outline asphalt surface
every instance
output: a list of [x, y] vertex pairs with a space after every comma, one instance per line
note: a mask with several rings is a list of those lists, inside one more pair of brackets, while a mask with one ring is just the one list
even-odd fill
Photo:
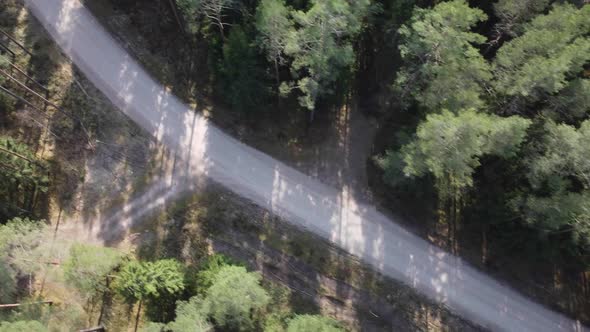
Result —
[[384, 274], [404, 282], [433, 299], [442, 302], [461, 316], [493, 330], [528, 331], [589, 331], [579, 323], [521, 296], [517, 292], [476, 270], [460, 259], [410, 233], [372, 207], [357, 201], [344, 190], [336, 190], [228, 136], [171, 94], [147, 73], [77, 0], [24, 0], [29, 9], [87, 78], [123, 112], [185, 161], [179, 165], [187, 182], [198, 181], [205, 176], [281, 216], [288, 221], [326, 238]]

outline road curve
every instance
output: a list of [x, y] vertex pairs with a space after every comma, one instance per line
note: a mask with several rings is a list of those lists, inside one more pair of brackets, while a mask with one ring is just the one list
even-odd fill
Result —
[[434, 300], [443, 302], [458, 314], [483, 326], [495, 330], [524, 331], [589, 331], [586, 327], [575, 321], [535, 303], [471, 267], [460, 259], [408, 232], [372, 207], [356, 201], [346, 192], [333, 189], [230, 137], [181, 102], [147, 74], [77, 0], [24, 0], [29, 9], [77, 66], [119, 109], [185, 160], [183, 173], [195, 182], [201, 177], [206, 176], [279, 215], [294, 224], [320, 235], [369, 264], [382, 273], [408, 284]]

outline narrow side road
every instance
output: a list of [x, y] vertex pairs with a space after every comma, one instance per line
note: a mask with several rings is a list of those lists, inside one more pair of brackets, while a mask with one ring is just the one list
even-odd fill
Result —
[[181, 102], [155, 81], [131, 58], [77, 0], [25, 0], [30, 10], [78, 67], [118, 108], [178, 155], [185, 162], [178, 166], [186, 179], [197, 182], [205, 176], [281, 216], [286, 220], [326, 238], [386, 275], [401, 280], [434, 299], [442, 302], [464, 317], [491, 329], [518, 331], [588, 331], [581, 324], [531, 301], [466, 264], [458, 258], [408, 232], [372, 207], [356, 201], [347, 190], [337, 191], [230, 137]]

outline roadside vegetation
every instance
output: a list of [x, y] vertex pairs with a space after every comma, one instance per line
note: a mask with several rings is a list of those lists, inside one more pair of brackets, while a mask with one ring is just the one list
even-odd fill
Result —
[[124, 315], [112, 309], [118, 309], [129, 314], [131, 328], [149, 331], [200, 331], [208, 331], [214, 328], [225, 330], [260, 330], [266, 327], [273, 331], [290, 330], [299, 331], [309, 324], [319, 327], [324, 326], [332, 331], [344, 331], [335, 320], [313, 315], [296, 315], [290, 312], [280, 312], [280, 306], [271, 307], [271, 303], [280, 300], [277, 296], [271, 297], [268, 290], [261, 286], [261, 276], [221, 255], [212, 255], [204, 258], [198, 266], [186, 267], [175, 259], [164, 259], [153, 261], [139, 261], [132, 256], [110, 248], [75, 243], [63, 257], [63, 264], [52, 271], [51, 287], [64, 287], [70, 300], [64, 303], [43, 302], [40, 298], [26, 296], [16, 283], [24, 278], [31, 279], [45, 274], [45, 265], [51, 264], [48, 245], [45, 241], [48, 229], [39, 222], [17, 218], [0, 227], [0, 243], [2, 250], [2, 271], [0, 291], [2, 303], [14, 303], [18, 298], [29, 299], [20, 304], [25, 308], [5, 309], [2, 313], [2, 331], [13, 331], [19, 326], [37, 331], [63, 331], [83, 328], [96, 321], [110, 330], [126, 330], [128, 325], [111, 318]]
[[[406, 227], [510, 284], [532, 298], [588, 324], [590, 315], [590, 5], [580, 0], [499, 0], [495, 2], [408, 0], [210, 0], [84, 1], [97, 17], [155, 77], [186, 102], [234, 136], [307, 172], [306, 164], [324, 168], [318, 146], [330, 141], [329, 128], [351, 131], [341, 114], [358, 113], [378, 124], [367, 155], [345, 148], [349, 159], [361, 158], [364, 183], [340, 181], [329, 184], [362, 188], [363, 196], [386, 212], [402, 215]], [[182, 195], [116, 238], [100, 234], [106, 247], [57, 236], [65, 220], [79, 220], [90, 229], [94, 220], [129, 202], [155, 181], [173, 157], [119, 112], [64, 57], [18, 0], [5, 0], [0, 7], [0, 306], [0, 331], [66, 331], [102, 325], [110, 331], [336, 331], [374, 329], [464, 330], [477, 328], [391, 280], [387, 280], [320, 239], [284, 224], [277, 218], [213, 185], [202, 193]]]

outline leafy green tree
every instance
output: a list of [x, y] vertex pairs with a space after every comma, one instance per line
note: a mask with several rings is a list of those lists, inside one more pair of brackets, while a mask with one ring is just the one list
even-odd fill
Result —
[[[8, 96], [3, 92], [1, 93], [0, 94], [0, 113], [8, 114], [14, 110], [14, 104], [15, 100], [12, 98]], [[8, 60], [5, 55], [0, 54], [0, 68], [3, 69], [7, 67], [8, 65]], [[3, 84], [6, 80], [4, 76], [0, 75], [0, 84]]]
[[199, 17], [199, 8], [200, 0], [175, 0], [176, 7], [182, 16], [183, 21], [179, 22], [185, 26], [183, 27], [185, 31], [192, 34], [197, 33], [200, 27]]
[[226, 266], [221, 268], [216, 275], [215, 280], [207, 292], [206, 301], [209, 316], [213, 319], [216, 324], [222, 327], [235, 330], [248, 330], [253, 328], [256, 315], [256, 312], [264, 308], [269, 301], [269, 297], [266, 292], [260, 285], [260, 275], [249, 272], [243, 267], [237, 266]]
[[[547, 121], [545, 125], [545, 135], [539, 153], [529, 159], [530, 171], [528, 175], [533, 191], [527, 195], [521, 196], [511, 203], [522, 213], [525, 222], [539, 230], [543, 234], [565, 233], [570, 234], [572, 243], [582, 248], [590, 246], [590, 161], [588, 157], [590, 153], [590, 120], [586, 120], [577, 128], [568, 125]], [[586, 256], [583, 251], [579, 256]]]
[[295, 24], [295, 30], [289, 34], [289, 38], [284, 52], [292, 58], [291, 71], [293, 76], [297, 78], [296, 83], [283, 84], [281, 88], [284, 95], [296, 87], [301, 93], [299, 99], [300, 105], [310, 110], [310, 121], [314, 118], [316, 102], [320, 96], [331, 92], [330, 86], [341, 76], [343, 70], [349, 70], [355, 59], [352, 42], [361, 29], [363, 20], [368, 13], [370, 1], [366, 0], [351, 1], [341, 0], [311, 0], [308, 11], [298, 10], [292, 12], [293, 19]]
[[404, 172], [406, 176], [422, 176], [427, 173], [433, 174], [437, 182], [437, 188], [441, 197], [448, 197], [454, 195], [464, 189], [473, 185], [472, 175], [476, 167], [480, 165], [479, 159], [483, 156], [489, 154], [508, 158], [515, 155], [524, 139], [528, 127], [532, 121], [515, 116], [504, 118], [483, 113], [478, 113], [473, 110], [459, 111], [457, 115], [445, 110], [440, 114], [431, 114], [418, 126], [416, 137], [413, 141], [402, 148], [401, 152], [405, 165]]
[[26, 145], [20, 143], [9, 137], [0, 137], [0, 219], [9, 218], [23, 211], [31, 211], [34, 207], [35, 202], [38, 194], [47, 192], [49, 180], [46, 169], [43, 163], [36, 158]]
[[254, 111], [260, 109], [265, 88], [263, 84], [264, 78], [259, 69], [258, 59], [256, 49], [249, 36], [240, 26], [234, 26], [231, 31], [223, 47], [223, 60], [221, 70], [223, 85], [223, 94], [231, 105], [234, 110], [241, 111]]
[[308, 331], [323, 332], [343, 332], [344, 330], [340, 327], [338, 323], [332, 319], [327, 317], [316, 315], [297, 315], [296, 317], [290, 320], [288, 325], [287, 332], [304, 332]]
[[[268, 60], [274, 64], [275, 77], [277, 88], [278, 89], [280, 85], [279, 66], [285, 63], [284, 53], [290, 33], [293, 33], [293, 24], [289, 17], [289, 10], [286, 6], [284, 0], [262, 0], [257, 8], [256, 21], [256, 27], [260, 34], [259, 43], [260, 47], [266, 51]], [[280, 92], [277, 90], [277, 94]]]
[[496, 26], [497, 32], [500, 34], [504, 33], [510, 36], [514, 37], [522, 33], [523, 25], [541, 13], [549, 6], [550, 0], [523, 0], [519, 1], [505, 0], [500, 0], [494, 4], [494, 12], [500, 21]]
[[399, 161], [403, 161], [403, 173], [408, 177], [422, 176], [426, 174], [432, 174], [435, 180], [435, 184], [439, 197], [440, 210], [445, 212], [448, 216], [449, 243], [453, 245], [465, 190], [473, 185], [473, 173], [480, 164], [480, 158], [485, 155], [494, 155], [509, 159], [515, 155], [524, 139], [531, 121], [515, 116], [504, 118], [498, 116], [467, 110], [460, 111], [456, 114], [444, 110], [439, 114], [431, 114], [418, 126], [415, 138], [403, 147], [399, 153], [389, 152], [380, 163], [385, 166], [396, 165]]
[[570, 121], [582, 118], [590, 114], [590, 79], [585, 78], [576, 78], [569, 82], [567, 86], [557, 94], [549, 96], [546, 103], [545, 113], [550, 117], [554, 119], [562, 119]]
[[402, 40], [399, 48], [405, 66], [398, 72], [395, 87], [404, 103], [409, 95], [421, 105], [431, 110], [438, 110], [443, 108], [452, 109], [483, 108], [485, 104], [484, 97], [485, 87], [492, 77], [489, 65], [473, 45], [482, 43], [486, 40], [484, 36], [471, 32], [472, 27], [488, 18], [482, 10], [469, 7], [465, 0], [456, 0], [447, 2], [442, 2], [430, 9], [415, 8], [411, 21], [398, 30]]
[[237, 265], [235, 261], [228, 257], [224, 255], [220, 254], [214, 254], [209, 256], [200, 266], [200, 270], [194, 279], [195, 283], [193, 287], [193, 291], [200, 294], [205, 295], [208, 289], [212, 286], [216, 279], [218, 272], [224, 267], [233, 265]]
[[207, 303], [200, 297], [193, 297], [188, 301], [181, 301], [177, 302], [176, 315], [176, 319], [168, 324], [166, 326], [168, 330], [175, 332], [202, 332], [211, 331], [214, 329], [207, 319]]
[[584, 64], [590, 61], [590, 39], [588, 35], [590, 31], [590, 6], [584, 6], [580, 9], [568, 4], [554, 6], [552, 10], [546, 15], [540, 15], [524, 26], [524, 34], [506, 43], [500, 48], [494, 61], [495, 87], [498, 92], [510, 98], [522, 98], [534, 102], [546, 96], [557, 93], [566, 87], [569, 79], [582, 72]]
[[184, 274], [182, 265], [174, 259], [166, 259], [153, 262], [146, 262], [130, 261], [124, 265], [117, 276], [116, 285], [117, 291], [129, 301], [134, 302], [139, 301], [138, 311], [137, 311], [135, 328], [136, 332], [141, 311], [142, 303], [145, 299], [156, 299], [161, 296], [167, 294], [176, 294], [180, 292], [184, 289]]
[[556, 190], [567, 188], [567, 184], [574, 178], [585, 190], [590, 189], [590, 148], [590, 120], [585, 120], [581, 125], [579, 129], [565, 124], [557, 124], [552, 121], [547, 121], [545, 128], [547, 132], [543, 141], [543, 151], [537, 156], [532, 158], [530, 166], [529, 178], [534, 187], [539, 187], [544, 183], [554, 183], [552, 187]]
[[571, 242], [581, 246], [582, 248], [590, 246], [590, 191], [587, 190], [580, 193], [561, 191], [555, 193], [547, 197], [541, 197], [530, 195], [520, 202], [522, 204], [521, 209], [525, 222], [532, 225], [544, 235], [558, 233], [567, 233], [571, 235]]
[[124, 265], [118, 275], [117, 284], [117, 288], [123, 296], [130, 300], [140, 300], [148, 297], [152, 297], [156, 298], [164, 293], [178, 293], [184, 289], [183, 267], [180, 263], [172, 259], [166, 259], [153, 262], [146, 262], [130, 261]]
[[115, 249], [82, 244], [74, 244], [70, 250], [70, 254], [64, 265], [64, 269], [66, 280], [80, 291], [85, 296], [89, 299], [106, 291], [107, 285], [106, 279], [108, 274], [112, 272], [122, 262], [122, 254]]
[[4, 322], [0, 322], [0, 332], [47, 332], [50, 330], [39, 322], [31, 320], [32, 321], [26, 321]]
[[32, 221], [28, 219], [15, 218], [0, 226], [0, 265], [3, 271], [0, 274], [0, 299], [3, 303], [14, 302], [17, 288], [16, 279], [17, 275], [29, 275], [33, 274], [39, 270], [43, 264], [41, 255], [37, 250], [42, 243], [45, 233], [45, 224], [41, 221]]
[[178, 7], [185, 16], [192, 16], [194, 13], [199, 4], [199, 0], [175, 0], [176, 3]]
[[17, 291], [17, 287], [15, 278], [15, 274], [8, 264], [4, 260], [0, 260], [0, 303], [12, 303], [14, 298]]

